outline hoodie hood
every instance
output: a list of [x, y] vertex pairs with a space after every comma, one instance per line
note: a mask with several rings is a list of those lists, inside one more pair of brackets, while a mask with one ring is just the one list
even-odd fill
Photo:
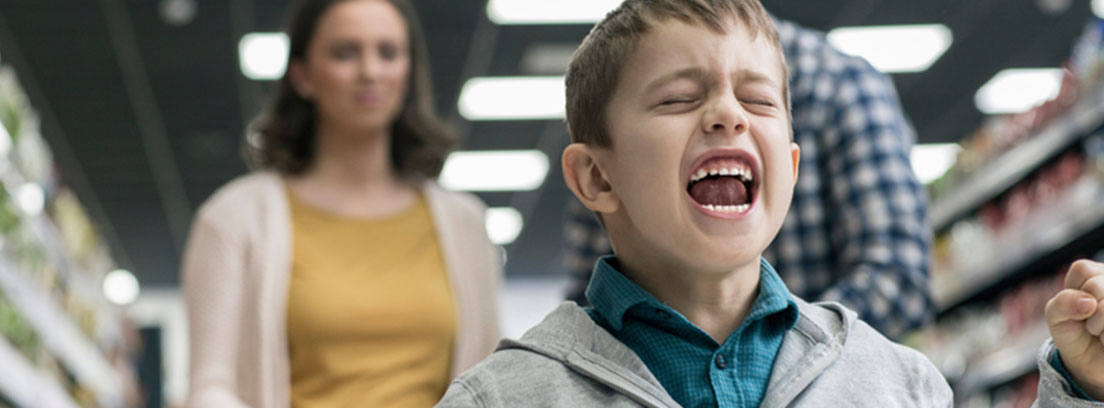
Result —
[[[582, 308], [571, 302], [565, 302], [519, 339], [501, 341], [496, 351], [516, 349], [529, 351], [559, 362], [576, 373], [619, 391], [642, 405], [652, 407], [675, 407], [679, 406], [669, 395], [639, 357], [630, 349], [593, 321]], [[785, 406], [839, 357], [855, 319], [855, 313], [836, 303], [810, 304], [795, 298], [800, 312], [796, 326], [786, 334], [777, 357], [763, 406]]]

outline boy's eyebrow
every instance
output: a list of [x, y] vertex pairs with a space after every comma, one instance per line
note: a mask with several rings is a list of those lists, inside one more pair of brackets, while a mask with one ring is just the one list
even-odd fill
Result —
[[679, 79], [692, 79], [700, 82], [704, 82], [708, 79], [708, 75], [706, 71], [699, 67], [690, 67], [666, 74], [652, 81], [644, 87], [645, 93], [649, 93], [653, 91], [657, 88]]
[[[670, 73], [666, 74], [650, 82], [645, 88], [645, 93], [649, 93], [659, 87], [676, 80], [681, 79], [690, 79], [701, 82], [708, 82], [710, 74], [704, 69], [699, 67], [689, 67]], [[738, 82], [758, 82], [767, 83], [775, 86], [779, 85], [773, 78], [758, 71], [750, 69], [744, 68], [737, 71], [735, 76]]]
[[779, 84], [773, 78], [758, 71], [745, 68], [739, 70], [736, 77], [738, 82], [756, 82], [760, 83], [764, 82], [769, 84], [778, 86]]

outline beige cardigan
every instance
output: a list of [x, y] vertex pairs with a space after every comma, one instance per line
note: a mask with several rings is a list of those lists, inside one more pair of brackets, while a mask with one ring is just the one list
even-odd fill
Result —
[[[190, 374], [187, 407], [289, 407], [290, 380], [286, 333], [286, 301], [290, 269], [291, 243], [290, 218], [286, 194], [280, 176], [269, 172], [260, 172], [237, 179], [217, 191], [197, 212], [183, 260], [182, 278], [190, 324]], [[445, 191], [432, 182], [426, 182], [423, 190], [434, 221], [455, 300], [458, 332], [454, 346], [453, 377], [474, 365], [492, 351], [498, 338], [497, 294], [501, 277], [501, 256], [484, 234], [484, 205], [471, 195]]]

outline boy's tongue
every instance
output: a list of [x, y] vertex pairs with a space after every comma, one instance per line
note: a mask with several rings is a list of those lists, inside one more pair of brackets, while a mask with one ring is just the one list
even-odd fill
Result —
[[693, 199], [700, 204], [704, 205], [708, 204], [717, 205], [739, 205], [747, 203], [748, 199], [748, 193], [745, 184], [736, 177], [714, 177], [701, 180], [692, 185], [689, 192]]

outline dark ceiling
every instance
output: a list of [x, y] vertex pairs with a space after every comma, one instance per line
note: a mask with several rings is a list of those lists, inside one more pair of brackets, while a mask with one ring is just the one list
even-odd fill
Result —
[[[236, 42], [246, 32], [279, 30], [288, 1], [198, 0], [194, 21], [182, 26], [166, 23], [159, 11], [161, 0], [0, 0], [0, 61], [13, 65], [42, 120], [42, 132], [54, 151], [63, 182], [75, 190], [100, 227], [121, 266], [132, 269], [146, 287], [177, 284], [178, 262], [193, 211], [221, 184], [247, 171], [239, 154], [243, 125], [255, 114], [270, 84], [249, 80], [239, 73]], [[926, 72], [893, 76], [906, 111], [924, 143], [955, 141], [979, 126], [982, 117], [973, 104], [973, 93], [999, 70], [1008, 67], [1050, 67], [1060, 65], [1090, 15], [1088, 0], [939, 0], [917, 1], [843, 0], [792, 1], [764, 0], [767, 8], [780, 17], [825, 31], [838, 26], [942, 22], [952, 30], [955, 39], [950, 49]], [[509, 246], [508, 274], [560, 274], [562, 212], [568, 196], [556, 163], [567, 136], [560, 121], [496, 122], [466, 122], [456, 114], [455, 102], [462, 80], [477, 75], [524, 75], [521, 62], [524, 52], [536, 44], [576, 45], [587, 32], [588, 26], [497, 26], [486, 19], [483, 0], [415, 0], [428, 35], [439, 110], [461, 132], [464, 149], [543, 148], [554, 164], [542, 188], [532, 192], [479, 194], [491, 206], [513, 205], [524, 213], [527, 225], [516, 243]], [[1054, 14], [1040, 12], [1042, 3], [1069, 7]]]

